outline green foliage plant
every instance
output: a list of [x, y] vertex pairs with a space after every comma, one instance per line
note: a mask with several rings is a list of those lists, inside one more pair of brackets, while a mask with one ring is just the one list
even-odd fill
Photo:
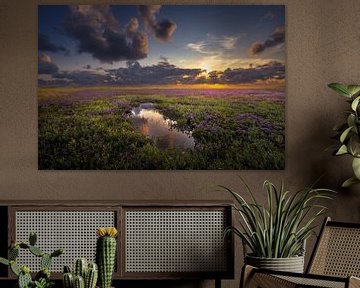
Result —
[[[8, 253], [8, 259], [0, 257], [0, 263], [9, 266], [12, 271], [18, 278], [18, 288], [51, 288], [54, 284], [50, 279], [51, 274], [49, 269], [53, 258], [59, 256], [63, 254], [63, 249], [58, 249], [51, 253], [51, 254], [43, 252], [41, 249], [36, 246], [37, 238], [36, 233], [30, 233], [29, 239], [29, 243], [20, 242], [18, 243], [15, 242], [11, 244]], [[34, 255], [40, 258], [40, 263], [41, 269], [35, 276], [34, 281], [31, 276], [29, 267], [25, 265], [19, 266], [16, 262], [20, 249], [24, 249], [27, 250]]]
[[316, 220], [325, 213], [326, 207], [318, 204], [319, 200], [327, 199], [331, 199], [334, 191], [327, 189], [304, 188], [294, 193], [285, 190], [282, 182], [280, 189], [274, 186], [276, 185], [267, 180], [262, 184], [267, 195], [267, 202], [265, 206], [260, 204], [247, 184], [242, 180], [245, 187], [245, 192], [250, 197], [251, 201], [246, 201], [243, 196], [224, 186], [219, 186], [230, 193], [235, 199], [234, 209], [240, 216], [239, 227], [228, 227], [225, 231], [225, 235], [231, 232], [242, 239], [244, 245], [248, 246], [252, 253], [251, 255], [256, 257], [273, 258], [285, 258], [298, 256], [302, 254], [305, 241], [313, 234], [316, 227]]
[[360, 109], [359, 105], [360, 97], [360, 85], [346, 85], [339, 83], [332, 83], [327, 86], [348, 99], [345, 100], [350, 104], [350, 109], [347, 113], [347, 118], [346, 122], [336, 126], [334, 129], [340, 142], [339, 147], [334, 151], [334, 155], [338, 156], [343, 155], [349, 155], [353, 158], [352, 163], [352, 168], [355, 175], [343, 182], [342, 187], [348, 187], [352, 185], [360, 183]]

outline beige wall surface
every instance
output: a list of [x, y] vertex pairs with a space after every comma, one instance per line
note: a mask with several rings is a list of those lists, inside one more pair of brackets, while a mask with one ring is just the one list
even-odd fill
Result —
[[[331, 139], [333, 126], [343, 118], [346, 105], [343, 99], [328, 89], [327, 84], [331, 82], [360, 83], [360, 23], [357, 19], [360, 14], [360, 0], [269, 0], [207, 1], [203, 0], [187, 1], [157, 1], [155, 3], [178, 4], [284, 4], [286, 8], [287, 85], [286, 92], [286, 169], [282, 171], [38, 171], [37, 166], [37, 4], [59, 4], [58, 0], [32, 0], [12, 1], [0, 0], [0, 200], [54, 200], [58, 199], [77, 200], [230, 200], [227, 194], [216, 191], [212, 185], [221, 184], [237, 189], [240, 185], [237, 175], [241, 175], [254, 190], [261, 201], [265, 201], [265, 194], [262, 190], [262, 183], [266, 178], [279, 184], [283, 178], [287, 189], [296, 190], [310, 184], [322, 174], [321, 186], [338, 190], [337, 199], [330, 204], [328, 214], [337, 220], [360, 222], [360, 186], [345, 190], [340, 189], [341, 182], [351, 174], [350, 159], [345, 157], [335, 158], [326, 148], [335, 142]], [[239, 273], [242, 264], [239, 243], [237, 243], [236, 280], [224, 281], [224, 287], [238, 287]], [[203, 283], [180, 283], [173, 286], [200, 287], [213, 287], [213, 282], [207, 281]], [[108, 3], [146, 4], [155, 2], [150, 0], [137, 1], [126, 1], [104, 1]], [[101, 3], [101, 1], [65, 0], [60, 3]]]

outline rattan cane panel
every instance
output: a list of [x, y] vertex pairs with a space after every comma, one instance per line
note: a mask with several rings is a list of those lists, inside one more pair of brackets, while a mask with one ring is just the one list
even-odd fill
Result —
[[351, 275], [353, 276], [360, 277], [360, 229], [341, 227], [326, 227], [323, 236], [322, 241], [319, 246], [313, 265], [310, 272], [318, 274], [336, 276], [342, 276], [346, 277]]
[[[71, 266], [76, 258], [85, 256], [88, 260], [95, 261], [96, 237], [96, 228], [106, 226], [115, 226], [115, 211], [16, 211], [16, 242], [24, 241], [28, 244], [28, 237], [30, 232], [35, 231], [38, 239], [37, 246], [45, 252], [50, 253], [59, 248], [64, 248], [65, 253], [53, 260], [51, 267], [51, 272], [62, 272], [64, 264]], [[40, 258], [34, 256], [28, 251], [21, 250], [17, 262], [28, 265], [31, 271], [38, 271], [40, 267]]]
[[125, 215], [126, 227], [126, 241], [125, 245], [126, 255], [126, 272], [219, 272], [226, 271], [226, 251], [223, 239], [223, 232], [226, 224], [225, 213], [222, 211], [187, 211], [181, 210], [161, 211], [141, 210], [139, 211], [126, 211]]
[[346, 287], [345, 282], [345, 278], [343, 282], [320, 279], [312, 278], [307, 278], [292, 276], [281, 276], [277, 275], [274, 277], [277, 277], [288, 281], [292, 283], [297, 284], [293, 287], [312, 287], [333, 288], [344, 288]]

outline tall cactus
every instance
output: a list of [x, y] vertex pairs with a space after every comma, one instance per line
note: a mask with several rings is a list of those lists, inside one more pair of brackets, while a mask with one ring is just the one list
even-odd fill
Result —
[[99, 238], [97, 240], [96, 255], [96, 259], [99, 270], [99, 280], [100, 288], [110, 288], [111, 286], [112, 276], [114, 269], [116, 254], [116, 237], [118, 232], [115, 227], [108, 227], [104, 228], [97, 228], [97, 234]]

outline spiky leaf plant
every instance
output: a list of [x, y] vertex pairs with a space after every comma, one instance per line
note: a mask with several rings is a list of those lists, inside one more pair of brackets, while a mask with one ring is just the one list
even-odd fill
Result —
[[316, 219], [325, 212], [326, 207], [318, 204], [318, 200], [327, 199], [331, 199], [334, 191], [327, 189], [322, 189], [306, 188], [294, 193], [290, 193], [290, 191], [285, 191], [283, 183], [279, 189], [272, 183], [266, 179], [263, 186], [267, 194], [267, 201], [266, 206], [261, 205], [254, 196], [254, 194], [246, 183], [241, 179], [245, 187], [245, 191], [251, 199], [251, 201], [246, 201], [243, 196], [224, 186], [219, 186], [231, 194], [237, 202], [232, 206], [240, 215], [239, 227], [230, 227], [226, 229], [225, 234], [232, 232], [243, 240], [243, 243], [249, 247], [254, 257], [277, 258], [286, 258], [301, 255], [304, 242], [314, 231]]

